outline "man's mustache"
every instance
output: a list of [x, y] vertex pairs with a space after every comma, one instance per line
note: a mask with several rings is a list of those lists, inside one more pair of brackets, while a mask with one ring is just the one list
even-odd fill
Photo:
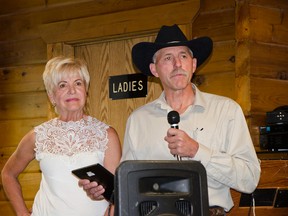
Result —
[[183, 75], [188, 76], [188, 72], [180, 68], [176, 68], [178, 69], [174, 69], [171, 74], [171, 78], [172, 77], [176, 75]]

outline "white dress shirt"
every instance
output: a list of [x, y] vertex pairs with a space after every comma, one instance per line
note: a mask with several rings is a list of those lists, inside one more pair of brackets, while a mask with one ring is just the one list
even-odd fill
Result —
[[[195, 92], [195, 101], [193, 105], [189, 106], [185, 112], [180, 115], [179, 129], [183, 130], [199, 143], [199, 148], [197, 153], [194, 158], [185, 158], [183, 159], [200, 161], [205, 168], [207, 173], [208, 186], [209, 206], [221, 206], [228, 212], [233, 206], [233, 202], [230, 192], [230, 188], [246, 193], [252, 193], [258, 184], [261, 170], [259, 161], [257, 157], [241, 107], [234, 100], [224, 97], [202, 92], [193, 84]], [[173, 109], [166, 103], [164, 91], [158, 99], [135, 110], [130, 116], [127, 121], [123, 147], [122, 161], [127, 160], [175, 160], [175, 157], [169, 152], [168, 144], [164, 139], [170, 126], [167, 120], [167, 114]]]

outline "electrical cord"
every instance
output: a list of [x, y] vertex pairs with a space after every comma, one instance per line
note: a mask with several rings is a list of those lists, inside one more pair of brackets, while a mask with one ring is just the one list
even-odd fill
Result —
[[253, 211], [253, 216], [256, 216], [255, 207], [255, 200], [254, 193], [252, 193], [251, 196], [250, 208], [249, 209], [248, 216], [252, 215], [251, 214], [251, 208]]

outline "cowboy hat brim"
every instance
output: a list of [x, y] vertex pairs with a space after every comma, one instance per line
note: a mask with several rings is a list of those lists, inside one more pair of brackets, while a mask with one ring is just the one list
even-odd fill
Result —
[[212, 40], [208, 37], [201, 37], [188, 41], [184, 41], [169, 43], [163, 43], [145, 42], [141, 42], [135, 45], [132, 49], [132, 60], [136, 67], [144, 74], [148, 76], [154, 76], [151, 72], [149, 67], [150, 63], [153, 63], [152, 60], [154, 54], [159, 50], [163, 48], [175, 46], [187, 46], [193, 53], [193, 57], [197, 59], [197, 67], [198, 67], [205, 62], [205, 60], [209, 57], [211, 53], [213, 48], [213, 44]]

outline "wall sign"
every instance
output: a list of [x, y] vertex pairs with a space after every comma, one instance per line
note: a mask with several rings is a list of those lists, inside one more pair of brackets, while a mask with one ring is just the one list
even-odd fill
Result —
[[146, 97], [147, 93], [147, 76], [142, 74], [125, 74], [127, 75], [111, 76], [109, 78], [109, 98], [113, 99], [137, 98], [140, 97]]

